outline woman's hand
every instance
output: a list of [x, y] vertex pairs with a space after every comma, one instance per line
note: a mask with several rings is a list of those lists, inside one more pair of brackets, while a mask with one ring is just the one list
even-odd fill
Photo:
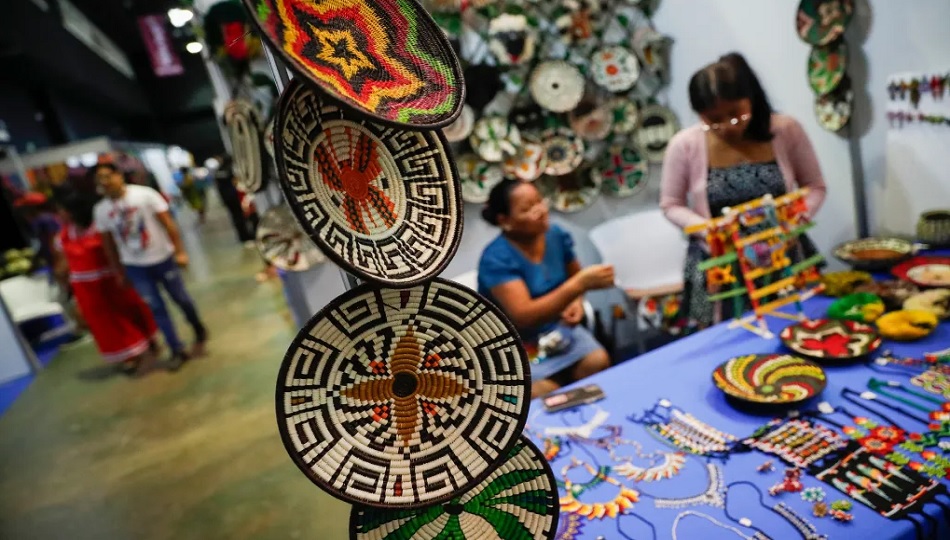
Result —
[[596, 264], [581, 269], [576, 275], [576, 277], [585, 291], [611, 288], [615, 286], [615, 275], [613, 265]]
[[561, 321], [564, 325], [572, 327], [580, 324], [584, 316], [583, 298], [578, 298], [570, 304], [568, 306], [561, 314]]

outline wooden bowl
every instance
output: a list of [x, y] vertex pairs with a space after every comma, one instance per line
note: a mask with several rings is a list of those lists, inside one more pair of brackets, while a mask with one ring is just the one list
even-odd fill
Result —
[[846, 242], [838, 246], [834, 252], [835, 257], [857, 270], [870, 271], [885, 271], [913, 256], [915, 252], [914, 244], [907, 240], [896, 238], [890, 238], [870, 237]]

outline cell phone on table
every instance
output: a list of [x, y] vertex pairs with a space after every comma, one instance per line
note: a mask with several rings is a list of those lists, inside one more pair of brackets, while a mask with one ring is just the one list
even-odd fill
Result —
[[593, 403], [601, 400], [606, 397], [602, 389], [597, 384], [589, 384], [581, 387], [550, 394], [542, 399], [543, 404], [547, 412], [552, 413], [579, 406]]

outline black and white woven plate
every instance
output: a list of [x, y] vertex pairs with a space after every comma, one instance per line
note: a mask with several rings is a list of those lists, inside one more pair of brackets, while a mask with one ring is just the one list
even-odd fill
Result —
[[273, 207], [265, 213], [261, 220], [256, 233], [256, 243], [261, 256], [272, 265], [283, 270], [297, 272], [305, 271], [318, 264], [325, 262], [326, 258], [323, 254], [311, 241], [302, 230], [287, 206]]
[[259, 115], [253, 104], [243, 99], [234, 99], [225, 107], [224, 116], [232, 146], [234, 176], [243, 190], [249, 193], [256, 193], [265, 187], [266, 179], [263, 173], [262, 148], [263, 144], [261, 122]]
[[660, 105], [651, 105], [642, 109], [640, 113], [640, 126], [635, 135], [637, 145], [650, 162], [662, 162], [668, 144], [678, 130], [678, 122], [674, 113], [667, 107]]
[[278, 105], [276, 132], [277, 164], [282, 187], [291, 208], [305, 231], [334, 262], [359, 277], [393, 287], [407, 287], [430, 279], [444, 269], [456, 251], [462, 233], [463, 207], [457, 170], [441, 130], [405, 130], [375, 123], [327, 99], [295, 80], [287, 88]]
[[559, 501], [557, 484], [551, 468], [540, 451], [524, 436], [510, 452], [506, 461], [486, 479], [473, 489], [440, 506], [418, 510], [394, 510], [355, 506], [351, 512], [350, 535], [351, 540], [385, 540], [397, 538], [408, 540], [457, 539], [515, 539], [550, 540], [555, 538], [559, 519]]
[[279, 430], [290, 456], [307, 477], [331, 494], [352, 503], [395, 508], [417, 508], [445, 502], [479, 484], [490, 475], [518, 441], [526, 420], [530, 398], [530, 369], [527, 355], [513, 326], [492, 303], [462, 285], [438, 278], [411, 289], [387, 289], [365, 284], [342, 294], [316, 315], [301, 329], [285, 356], [277, 379], [276, 400]]

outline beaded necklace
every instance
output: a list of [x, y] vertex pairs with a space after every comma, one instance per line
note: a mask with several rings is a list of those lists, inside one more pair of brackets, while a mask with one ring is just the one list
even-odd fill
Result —
[[631, 416], [628, 420], [645, 426], [650, 433], [665, 442], [685, 452], [700, 455], [724, 458], [739, 438], [717, 429], [676, 407], [666, 400], [661, 400], [652, 408], [639, 417]]
[[[560, 498], [561, 511], [581, 515], [589, 519], [601, 519], [605, 517], [615, 518], [634, 506], [639, 500], [639, 492], [625, 486], [610, 476], [610, 467], [596, 467], [572, 457], [571, 463], [563, 467], [561, 471], [561, 479], [558, 483], [559, 487], [563, 488], [566, 494]], [[584, 492], [604, 483], [610, 484], [618, 488], [619, 492], [611, 501], [591, 503], [580, 502], [579, 498]], [[582, 483], [576, 483], [569, 479], [567, 475], [569, 471], [582, 466], [591, 475], [592, 479]]]
[[[815, 526], [805, 518], [798, 514], [784, 503], [780, 503], [770, 507], [764, 502], [764, 495], [759, 487], [752, 483], [747, 481], [739, 481], [728, 484], [726, 491], [727, 495], [730, 491], [736, 487], [741, 486], [751, 487], [756, 493], [758, 497], [758, 505], [779, 515], [791, 524], [801, 535], [804, 540], [825, 540], [828, 536], [819, 534]], [[755, 529], [761, 538], [768, 538], [763, 531], [752, 526], [752, 522], [746, 518], [737, 519], [730, 514], [727, 506], [725, 509], [726, 516], [732, 521], [751, 528]]]
[[846, 441], [828, 428], [800, 419], [787, 420], [779, 418], [773, 420], [758, 430], [749, 438], [743, 441], [744, 445], [776, 456], [793, 467], [804, 468], [845, 447]]
[[722, 471], [719, 466], [713, 463], [706, 463], [708, 479], [708, 484], [705, 491], [697, 495], [691, 497], [674, 499], [672, 498], [659, 498], [651, 496], [654, 500], [656, 508], [684, 508], [693, 506], [706, 505], [721, 508], [725, 507], [725, 486]]
[[679, 523], [683, 518], [691, 516], [702, 518], [710, 522], [720, 528], [731, 531], [741, 538], [748, 540], [755, 540], [754, 537], [747, 536], [738, 528], [725, 524], [706, 514], [701, 513], [689, 510], [686, 510], [675, 517], [672, 529], [672, 540], [678, 540], [677, 529]]

